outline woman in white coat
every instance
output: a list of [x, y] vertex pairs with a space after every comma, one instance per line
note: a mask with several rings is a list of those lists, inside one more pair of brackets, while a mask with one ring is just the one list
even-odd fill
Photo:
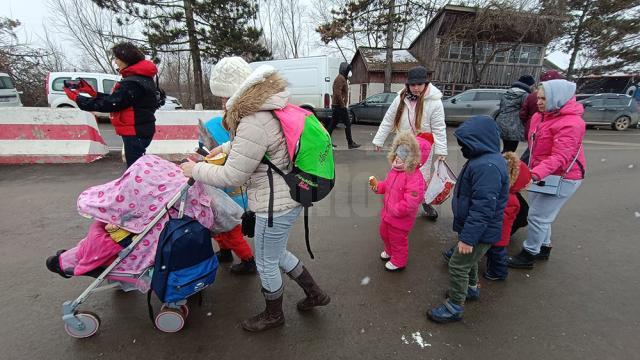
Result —
[[[427, 68], [418, 65], [409, 70], [405, 89], [401, 90], [388, 109], [373, 140], [376, 151], [380, 150], [384, 145], [386, 138], [393, 132], [411, 130], [415, 135], [426, 132], [432, 134], [434, 139], [434, 146], [429, 159], [420, 169], [427, 183], [430, 177], [434, 154], [437, 159], [445, 160], [447, 153], [447, 140], [445, 118], [443, 105], [441, 99], [443, 93], [427, 81]], [[426, 216], [433, 220], [437, 219], [439, 213], [430, 205], [423, 201], [422, 205]]]

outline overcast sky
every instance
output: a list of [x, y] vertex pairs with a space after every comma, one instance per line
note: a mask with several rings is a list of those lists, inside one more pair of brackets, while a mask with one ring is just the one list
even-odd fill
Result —
[[[11, 18], [20, 20], [23, 25], [18, 32], [21, 40], [25, 40], [35, 45], [39, 45], [39, 37], [42, 37], [45, 31], [44, 23], [46, 19], [48, 12], [46, 4], [48, 0], [0, 0], [0, 16], [5, 16]], [[569, 61], [569, 56], [560, 52], [555, 52], [548, 55], [548, 58], [562, 68], [567, 68]]]

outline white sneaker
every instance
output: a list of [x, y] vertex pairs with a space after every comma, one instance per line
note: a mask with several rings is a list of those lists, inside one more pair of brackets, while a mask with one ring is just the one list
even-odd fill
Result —
[[401, 268], [396, 266], [389, 261], [385, 263], [385, 269], [388, 271], [394, 272], [392, 271], [399, 271], [404, 269], [404, 267]]
[[380, 255], [380, 258], [385, 261], [391, 260], [390, 259], [391, 257], [385, 252], [387, 251], [382, 251]]

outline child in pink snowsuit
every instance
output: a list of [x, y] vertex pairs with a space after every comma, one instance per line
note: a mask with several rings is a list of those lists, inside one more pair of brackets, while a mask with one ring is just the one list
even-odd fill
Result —
[[380, 234], [384, 244], [384, 250], [380, 255], [381, 259], [386, 261], [385, 270], [390, 271], [399, 271], [405, 269], [408, 258], [408, 235], [413, 227], [419, 207], [423, 199], [426, 188], [424, 179], [418, 168], [427, 161], [431, 148], [431, 143], [421, 137], [417, 137], [410, 132], [401, 132], [395, 138], [391, 150], [388, 155], [392, 168], [383, 181], [377, 181], [374, 176], [369, 179], [371, 189], [378, 194], [384, 194], [383, 207], [381, 213]]

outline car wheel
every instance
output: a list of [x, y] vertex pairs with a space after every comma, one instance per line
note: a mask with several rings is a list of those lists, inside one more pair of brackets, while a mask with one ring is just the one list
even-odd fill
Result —
[[350, 111], [349, 114], [351, 118], [351, 123], [354, 124], [358, 124], [358, 120], [354, 112], [352, 111]]
[[65, 104], [61, 104], [63, 105], [59, 105], [58, 108], [73, 108], [73, 106], [71, 105]]
[[613, 129], [619, 131], [623, 131], [627, 129], [630, 126], [631, 120], [628, 116], [622, 116], [618, 118], [613, 122], [612, 127]]

